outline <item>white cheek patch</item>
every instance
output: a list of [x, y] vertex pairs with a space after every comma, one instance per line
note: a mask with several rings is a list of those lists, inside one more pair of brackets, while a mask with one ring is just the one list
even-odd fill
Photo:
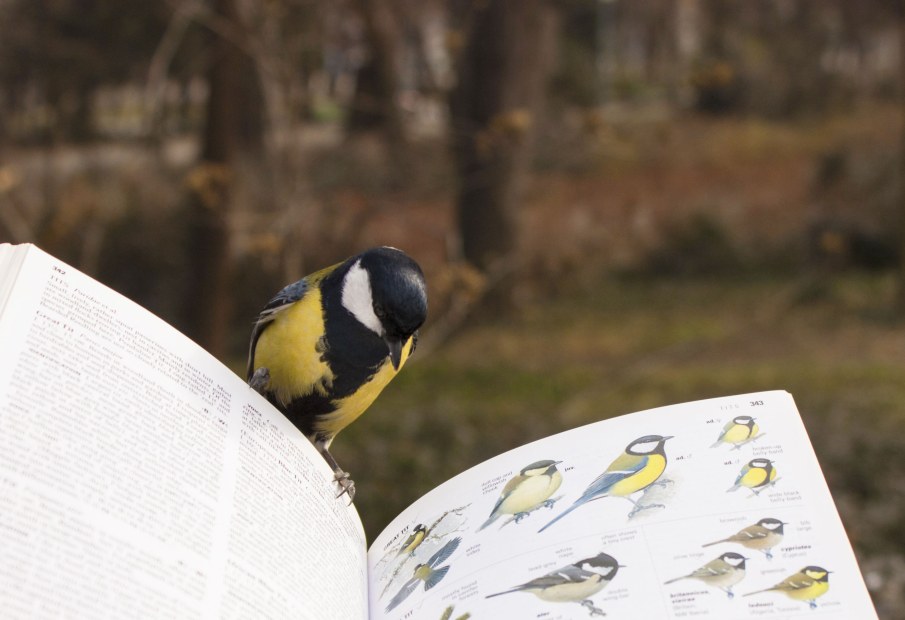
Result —
[[341, 303], [360, 323], [381, 337], [384, 335], [384, 329], [373, 309], [373, 302], [369, 274], [357, 261], [346, 274], [343, 280]]

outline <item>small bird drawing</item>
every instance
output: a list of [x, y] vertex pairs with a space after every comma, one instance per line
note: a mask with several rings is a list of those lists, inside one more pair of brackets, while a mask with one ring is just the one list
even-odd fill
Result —
[[763, 490], [773, 485], [777, 480], [777, 471], [770, 460], [763, 458], [754, 458], [742, 467], [732, 487], [730, 487], [726, 492], [732, 492], [742, 487], [746, 487], [752, 491], [754, 495], [758, 495]]
[[605, 588], [613, 579], [621, 566], [611, 555], [601, 552], [595, 556], [580, 560], [505, 591], [487, 595], [485, 599], [515, 592], [529, 592], [546, 602], [576, 602], [588, 608], [591, 615], [606, 615], [594, 605], [590, 598]]
[[426, 318], [427, 300], [424, 276], [418, 264], [399, 249], [380, 247], [367, 250], [340, 263], [321, 270], [283, 288], [263, 309], [252, 327], [246, 377], [250, 385], [279, 409], [314, 445], [332, 468], [343, 493], [354, 499], [354, 482], [338, 465], [328, 449], [336, 435], [364, 412], [402, 367], [414, 350], [418, 331]]
[[544, 526], [539, 531], [543, 531], [579, 507], [591, 501], [606, 497], [622, 497], [630, 501], [635, 506], [627, 517], [631, 518], [644, 509], [665, 507], [661, 504], [650, 504], [642, 505], [630, 496], [655, 484], [666, 469], [667, 461], [664, 445], [672, 436], [647, 435], [634, 440], [626, 447], [625, 451], [614, 460], [603, 473], [590, 483], [581, 496], [568, 508]]
[[428, 528], [422, 524], [417, 524], [412, 532], [401, 545], [397, 553], [397, 557], [404, 555], [409, 556], [417, 549], [427, 536], [428, 532]]
[[543, 506], [552, 508], [556, 500], [550, 499], [562, 483], [562, 474], [556, 467], [562, 461], [541, 460], [525, 466], [519, 474], [511, 478], [504, 487], [488, 518], [478, 529], [478, 532], [489, 526], [501, 516], [505, 514], [513, 515], [516, 523], [538, 508]]
[[753, 441], [761, 436], [759, 433], [760, 429], [754, 417], [747, 415], [740, 415], [735, 417], [729, 422], [725, 424], [717, 440], [711, 447], [714, 448], [724, 443], [732, 445], [734, 449], [739, 449], [747, 443]]
[[819, 566], [809, 565], [794, 574], [787, 577], [772, 587], [744, 594], [748, 596], [765, 592], [781, 592], [793, 600], [807, 602], [811, 609], [817, 608], [816, 599], [825, 594], [829, 588], [828, 576], [831, 572]]
[[461, 537], [456, 537], [448, 542], [429, 558], [426, 563], [419, 564], [414, 568], [412, 576], [390, 601], [384, 612], [389, 612], [408, 598], [417, 588], [419, 584], [423, 583], [424, 591], [431, 589], [439, 583], [446, 575], [450, 567], [449, 565], [440, 567], [456, 550], [461, 542]]
[[775, 518], [770, 517], [761, 519], [754, 524], [745, 527], [729, 537], [701, 545], [707, 547], [722, 543], [737, 543], [747, 548], [763, 552], [768, 560], [773, 558], [771, 550], [783, 540], [785, 523]]
[[745, 566], [747, 558], [735, 552], [726, 552], [688, 574], [666, 581], [666, 585], [685, 579], [696, 579], [710, 586], [718, 588], [726, 592], [730, 599], [735, 596], [731, 588], [744, 578], [746, 573]]

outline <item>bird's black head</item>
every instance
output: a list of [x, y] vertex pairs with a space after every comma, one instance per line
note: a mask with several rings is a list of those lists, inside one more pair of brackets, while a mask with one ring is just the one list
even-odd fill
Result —
[[752, 425], [755, 420], [752, 416], [746, 415], [737, 416], [733, 419], [733, 423], [744, 426], [748, 426]]
[[614, 557], [606, 553], [602, 552], [595, 556], [575, 562], [575, 565], [584, 570], [595, 572], [609, 579], [613, 578], [621, 566]]
[[523, 475], [537, 475], [546, 473], [549, 471], [555, 471], [557, 463], [558, 465], [562, 461], [546, 460], [540, 460], [532, 463], [524, 467], [520, 472]]
[[643, 455], [656, 453], [665, 454], [664, 445], [667, 440], [672, 438], [672, 436], [651, 435], [646, 435], [631, 442], [626, 449], [627, 453], [635, 455]]
[[776, 518], [768, 517], [769, 518], [764, 518], [758, 521], [757, 524], [771, 531], [775, 532], [779, 534], [783, 534], [783, 527], [785, 523]]
[[419, 265], [402, 251], [387, 247], [370, 249], [348, 260], [349, 267], [343, 278], [342, 289], [342, 305], [363, 325], [379, 336], [387, 343], [389, 355], [395, 367], [399, 367], [402, 348], [423, 324], [427, 314], [427, 299], [425, 279]]
[[722, 560], [733, 566], [737, 568], [744, 569], [747, 558], [738, 553], [734, 552], [727, 552], [718, 557]]
[[772, 463], [769, 459], [761, 458], [756, 458], [749, 461], [748, 466], [750, 468], [759, 468], [764, 469], [769, 471], [772, 467]]

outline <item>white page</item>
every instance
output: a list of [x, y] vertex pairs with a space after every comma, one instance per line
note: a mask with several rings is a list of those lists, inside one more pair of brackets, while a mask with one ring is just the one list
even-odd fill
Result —
[[0, 607], [5, 617], [161, 618], [252, 617], [339, 619], [366, 618], [366, 585], [363, 529], [355, 511], [335, 496], [332, 472], [312, 446], [290, 423], [232, 372], [186, 338], [142, 308], [35, 248], [29, 248], [12, 296], [0, 321], [0, 580]]
[[[454, 605], [453, 618], [468, 612], [475, 618], [541, 618], [548, 620], [589, 617], [594, 608], [612, 618], [647, 620], [651, 618], [774, 619], [866, 620], [877, 617], [791, 395], [777, 391], [703, 401], [651, 410], [607, 420], [540, 440], [498, 456], [439, 486], [407, 509], [378, 536], [368, 553], [371, 573], [370, 605], [372, 618], [438, 618], [445, 609]], [[650, 434], [675, 436], [664, 443], [668, 464], [657, 484], [631, 497], [650, 507], [629, 517], [634, 505], [622, 497], [604, 497], [585, 503], [539, 533], [541, 528], [567, 509], [634, 439]], [[621, 564], [608, 586], [588, 598], [589, 603], [545, 601], [523, 590], [486, 599], [603, 551]], [[563, 481], [551, 498], [556, 500], [552, 508], [540, 507], [517, 523], [503, 516], [481, 531], [506, 482], [528, 464], [545, 459], [559, 460]], [[810, 604], [773, 591], [744, 595], [773, 586], [811, 564], [830, 570], [828, 591]], [[744, 578], [726, 591], [695, 579], [670, 580], [690, 573], [725, 552], [736, 552], [746, 557]], [[767, 554], [735, 543], [705, 544], [725, 538], [768, 516], [785, 522], [783, 540]], [[421, 581], [389, 614], [384, 611], [413, 575], [414, 568], [456, 537], [461, 539], [452, 554], [433, 568], [450, 567], [441, 581], [426, 591]], [[744, 487], [729, 492], [742, 466], [755, 458], [768, 458], [778, 473], [773, 483], [757, 493]], [[755, 440], [738, 447], [715, 443], [725, 422], [745, 413], [755, 417], [760, 431]], [[410, 556], [396, 551], [418, 523], [437, 525]]]

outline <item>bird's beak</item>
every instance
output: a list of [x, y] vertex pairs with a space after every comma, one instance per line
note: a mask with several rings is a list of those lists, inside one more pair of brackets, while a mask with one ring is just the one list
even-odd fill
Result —
[[398, 371], [401, 363], [402, 351], [404, 343], [401, 340], [389, 337], [384, 339], [388, 347], [389, 355], [394, 369]]

